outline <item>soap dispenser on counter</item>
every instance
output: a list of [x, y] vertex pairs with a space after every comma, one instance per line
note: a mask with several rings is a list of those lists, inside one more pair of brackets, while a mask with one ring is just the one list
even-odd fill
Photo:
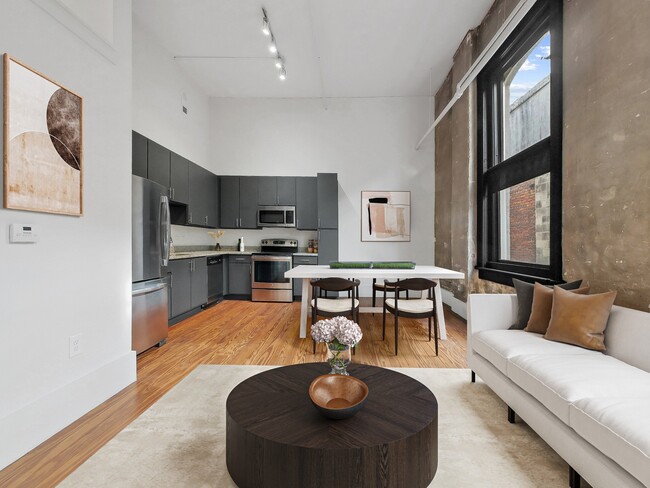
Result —
[[245, 248], [244, 241], [243, 237], [240, 237], [238, 244], [238, 251], [241, 252], [245, 252]]

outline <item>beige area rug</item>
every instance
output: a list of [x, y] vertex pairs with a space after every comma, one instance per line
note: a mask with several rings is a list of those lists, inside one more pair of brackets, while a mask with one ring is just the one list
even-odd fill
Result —
[[[198, 367], [162, 398], [108, 443], [63, 482], [59, 487], [121, 487], [209, 487], [228, 488], [236, 486], [229, 477], [225, 460], [225, 401], [230, 391], [245, 378], [270, 368], [258, 366], [230, 366], [204, 365]], [[521, 421], [514, 425], [508, 424], [506, 406], [483, 382], [471, 383], [469, 371], [456, 369], [395, 369], [418, 380], [434, 391], [439, 403], [439, 469], [430, 487], [489, 487], [508, 488], [543, 487], [568, 487], [568, 466], [529, 428]]]

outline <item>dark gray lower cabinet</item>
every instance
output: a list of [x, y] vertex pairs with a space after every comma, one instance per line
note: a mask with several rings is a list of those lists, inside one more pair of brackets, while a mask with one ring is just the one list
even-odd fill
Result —
[[228, 272], [228, 293], [231, 295], [251, 295], [251, 257], [247, 255], [229, 255]]
[[176, 260], [169, 261], [168, 270], [171, 274], [171, 318], [176, 317], [192, 309], [191, 300], [191, 260]]
[[[301, 265], [318, 265], [318, 256], [314, 255], [315, 256], [293, 256], [293, 267]], [[293, 279], [293, 294], [296, 298], [302, 296], [302, 289], [303, 279]]]
[[207, 262], [205, 257], [201, 258], [187, 259], [170, 261], [167, 269], [171, 276], [171, 318], [177, 317], [191, 310], [199, 307], [207, 303], [208, 289]]
[[208, 297], [208, 284], [207, 261], [205, 257], [192, 259], [193, 265], [191, 279], [191, 302], [192, 308], [199, 307], [207, 303]]
[[321, 229], [318, 233], [318, 265], [328, 265], [333, 261], [337, 261], [339, 256], [338, 249], [338, 229]]

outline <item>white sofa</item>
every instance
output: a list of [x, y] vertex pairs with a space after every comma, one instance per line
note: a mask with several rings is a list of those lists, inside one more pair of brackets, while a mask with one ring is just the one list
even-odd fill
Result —
[[516, 295], [472, 294], [468, 302], [468, 365], [506, 404], [547, 442], [572, 468], [572, 486], [579, 484], [576, 472], [595, 488], [650, 487], [650, 313], [613, 306], [605, 334], [606, 354], [547, 340], [541, 335], [517, 330], [506, 330], [517, 318]]

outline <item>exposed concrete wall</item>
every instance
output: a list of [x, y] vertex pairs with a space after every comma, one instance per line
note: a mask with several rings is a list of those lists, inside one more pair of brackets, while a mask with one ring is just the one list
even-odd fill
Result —
[[564, 106], [563, 211], [564, 215], [563, 250], [565, 275], [585, 277], [596, 292], [612, 289], [618, 291], [617, 304], [648, 311], [650, 304], [650, 53], [649, 48], [650, 3], [646, 0], [626, 0], [622, 2], [607, 0], [573, 0], [564, 4]]
[[[617, 304], [648, 311], [650, 297], [650, 220], [647, 214], [650, 204], [650, 95], [650, 53], [647, 49], [649, 35], [646, 26], [650, 24], [650, 2], [643, 0], [616, 2], [609, 0], [564, 0], [564, 105], [563, 258], [565, 279], [582, 277], [590, 282], [594, 292], [612, 289], [619, 291]], [[466, 282], [442, 285], [464, 302], [468, 292], [512, 292], [512, 288], [481, 280], [474, 271], [475, 257], [474, 246], [476, 234], [475, 215], [476, 142], [475, 137], [476, 111], [473, 86], [436, 128], [436, 260], [440, 265], [467, 272]], [[472, 60], [482, 51], [516, 5], [517, 0], [497, 0], [483, 22], [473, 33]], [[436, 94], [436, 107], [440, 111], [451, 97], [452, 88], [468, 67], [467, 58], [462, 56], [467, 39], [459, 47], [449, 79]], [[462, 203], [469, 195], [469, 207]]]

